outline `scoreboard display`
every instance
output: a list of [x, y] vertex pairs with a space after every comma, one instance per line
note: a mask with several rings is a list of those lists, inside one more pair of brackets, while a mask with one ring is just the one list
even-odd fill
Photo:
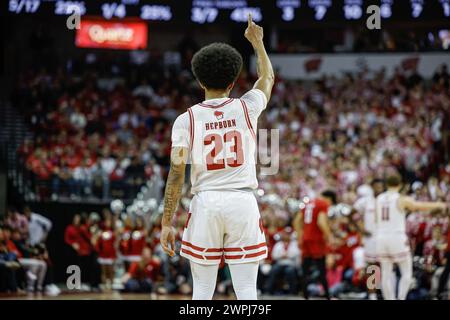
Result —
[[108, 19], [138, 18], [148, 21], [173, 22], [201, 24], [226, 23], [245, 23], [250, 12], [255, 22], [266, 22], [285, 23], [306, 22], [319, 23], [323, 21], [341, 22], [361, 20], [367, 18], [366, 10], [368, 6], [374, 4], [380, 7], [380, 15], [384, 20], [411, 21], [426, 20], [430, 21], [450, 19], [450, 0], [379, 0], [375, 1], [357, 0], [229, 0], [108, 0], [99, 1], [85, 0], [5, 0], [1, 2], [2, 11], [10, 15], [44, 15], [67, 16], [76, 12], [81, 15], [98, 16]]
[[145, 1], [133, 0], [111, 1], [91, 1], [87, 0], [83, 1], [49, 0], [8, 0], [8, 7], [7, 11], [11, 14], [37, 14], [41, 13], [47, 15], [66, 16], [76, 13], [80, 14], [81, 16], [86, 15], [101, 16], [106, 19], [119, 19], [131, 17], [140, 18], [144, 20], [165, 21], [171, 21], [174, 17], [173, 11], [175, 6], [175, 2], [165, 1]]
[[247, 21], [248, 14], [252, 14], [253, 20], [256, 22], [261, 22], [263, 17], [263, 10], [260, 5], [261, 1], [235, 0], [224, 1], [218, 0], [193, 0], [192, 5], [190, 9], [191, 13], [191, 22], [202, 24], [207, 23], [212, 23], [216, 21], [222, 21], [226, 20], [243, 23]]

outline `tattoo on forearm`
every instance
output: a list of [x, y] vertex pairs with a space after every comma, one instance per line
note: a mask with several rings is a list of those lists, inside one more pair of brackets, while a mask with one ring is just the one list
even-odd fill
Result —
[[256, 70], [258, 77], [261, 73], [261, 59], [259, 54], [256, 50], [255, 52], [256, 58]]
[[163, 223], [170, 224], [171, 222], [181, 196], [184, 181], [185, 173], [185, 166], [171, 163], [169, 174], [167, 179], [164, 200], [164, 204]]

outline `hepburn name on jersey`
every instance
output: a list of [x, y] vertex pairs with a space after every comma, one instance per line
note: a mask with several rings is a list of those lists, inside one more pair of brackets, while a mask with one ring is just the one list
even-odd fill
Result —
[[206, 123], [205, 125], [205, 129], [208, 130], [214, 130], [226, 128], [236, 127], [236, 120], [234, 119], [230, 119], [232, 120], [226, 120], [214, 122]]

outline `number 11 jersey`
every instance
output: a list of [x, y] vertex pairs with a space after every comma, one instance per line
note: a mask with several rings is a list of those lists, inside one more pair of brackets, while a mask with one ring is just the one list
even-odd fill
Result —
[[243, 95], [240, 99], [226, 98], [211, 99], [195, 105], [190, 108], [176, 119], [172, 129], [172, 147], [183, 147], [189, 149], [189, 164], [191, 164], [191, 191], [195, 194], [201, 191], [214, 190], [256, 189], [258, 185], [256, 175], [256, 143], [257, 121], [259, 116], [266, 106], [267, 102], [265, 94], [260, 89], [252, 89]]
[[399, 192], [387, 191], [378, 196], [376, 199], [376, 207], [377, 233], [384, 234], [406, 234], [406, 215], [404, 211], [400, 208], [398, 203], [400, 196]]

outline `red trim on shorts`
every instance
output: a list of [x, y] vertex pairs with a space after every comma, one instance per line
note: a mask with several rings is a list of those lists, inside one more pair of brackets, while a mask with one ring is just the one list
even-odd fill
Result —
[[249, 246], [242, 248], [245, 250], [251, 250], [258, 249], [262, 247], [266, 246], [266, 243], [265, 242], [255, 245]]
[[222, 255], [218, 256], [203, 256], [208, 260], [218, 260], [222, 259]]
[[193, 252], [183, 248], [182, 247], [181, 252], [182, 252], [186, 254], [190, 255], [198, 259], [204, 259], [204, 256], [202, 256], [198, 254], [193, 253]]
[[244, 114], [246, 119], [247, 125], [250, 130], [252, 135], [256, 142], [256, 135], [252, 126], [248, 113], [248, 110], [245, 101], [241, 100], [240, 101], [243, 108]]
[[194, 149], [193, 148], [194, 136], [195, 127], [194, 129], [194, 118], [193, 113], [191, 109], [192, 108], [187, 108], [188, 112], [190, 121], [190, 150]]
[[195, 250], [199, 251], [203, 251], [207, 248], [204, 248], [194, 245], [191, 243], [186, 241], [182, 241], [182, 245], [188, 246], [189, 247]]
[[192, 244], [188, 242], [184, 241], [182, 241], [182, 245], [188, 246], [189, 247], [198, 251], [204, 251], [205, 249], [206, 248], [199, 247]]
[[227, 259], [240, 259], [245, 255], [237, 255], [229, 256], [225, 255], [224, 258]]
[[223, 251], [226, 252], [241, 251], [243, 251], [242, 248], [237, 248], [238, 247], [234, 248], [224, 248]]
[[228, 104], [234, 100], [233, 98], [229, 98], [229, 99], [222, 103], [218, 105], [212, 105], [201, 103], [197, 104], [203, 107], [212, 108], [213, 108], [213, 109], [222, 107], [227, 104]]
[[188, 255], [190, 255], [195, 258], [203, 260], [220, 260], [222, 257], [222, 255], [218, 256], [204, 256], [197, 254], [196, 254], [189, 250], [182, 248], [181, 251], [182, 252]]
[[254, 253], [245, 255], [244, 259], [245, 258], [251, 258], [260, 256], [266, 254], [267, 250], [265, 248], [264, 250]]
[[213, 252], [221, 252], [224, 251], [220, 248], [208, 248], [208, 249], [194, 245], [192, 243], [185, 241], [181, 241], [182, 245], [184, 245], [198, 251]]
[[263, 255], [267, 253], [267, 251], [265, 248], [264, 250], [254, 253], [242, 255], [225, 255], [224, 257], [229, 260], [236, 259], [245, 259], [257, 257]]
[[242, 248], [238, 247], [224, 248], [223, 251], [225, 252], [242, 251], [246, 251], [251, 250], [258, 249], [267, 245], [266, 244], [264, 241], [263, 243], [261, 243], [254, 245], [247, 246]]

